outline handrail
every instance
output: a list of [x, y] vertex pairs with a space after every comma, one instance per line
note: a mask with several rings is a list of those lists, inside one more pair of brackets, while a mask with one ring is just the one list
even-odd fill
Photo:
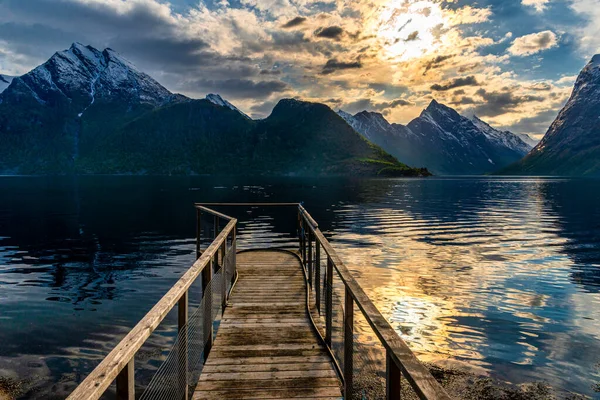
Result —
[[[423, 400], [447, 400], [451, 399], [445, 390], [435, 379], [424, 365], [420, 363], [414, 354], [377, 308], [352, 275], [323, 234], [314, 220], [302, 205], [298, 205], [299, 213], [306, 222], [314, 238], [316, 247], [322, 246], [327, 256], [328, 267], [336, 270], [344, 285], [346, 294], [346, 312], [345, 318], [350, 321], [350, 332], [345, 332], [343, 340], [352, 340], [353, 303], [357, 304], [362, 314], [379, 339], [386, 350], [387, 365], [386, 380], [388, 400], [399, 399], [400, 395], [399, 385], [400, 373], [404, 376], [419, 398]], [[351, 375], [345, 377], [345, 398], [351, 398], [350, 394], [352, 383], [352, 357], [345, 354], [345, 369], [350, 368], [345, 372]], [[328, 302], [326, 314], [327, 334], [331, 336], [331, 293], [328, 293]], [[302, 259], [306, 259], [306, 239], [300, 237]], [[330, 337], [325, 339], [328, 346], [332, 343]], [[309, 252], [312, 250], [309, 236]], [[331, 284], [329, 275], [327, 284]], [[313, 261], [309, 259], [309, 264]]]
[[134, 358], [137, 352], [174, 306], [179, 303], [180, 307], [184, 304], [186, 311], [179, 313], [180, 319], [179, 324], [181, 329], [183, 315], [187, 323], [187, 300], [188, 289], [199, 276], [207, 271], [212, 272], [210, 267], [220, 251], [224, 250], [228, 239], [231, 234], [233, 238], [233, 247], [231, 251], [235, 251], [235, 228], [237, 223], [236, 219], [206, 208], [202, 207], [203, 211], [213, 214], [217, 218], [223, 218], [229, 221], [222, 231], [216, 236], [211, 244], [201, 254], [194, 263], [161, 299], [138, 323], [68, 397], [67, 400], [98, 400], [116, 378], [117, 382], [117, 398], [134, 400]]

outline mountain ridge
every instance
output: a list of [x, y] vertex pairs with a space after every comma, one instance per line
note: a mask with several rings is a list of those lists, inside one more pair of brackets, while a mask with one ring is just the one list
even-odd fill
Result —
[[542, 139], [526, 157], [498, 172], [500, 174], [553, 175], [580, 176], [600, 176], [600, 54], [595, 54], [579, 73], [568, 101], [560, 111]]
[[519, 159], [532, 148], [512, 132], [498, 130], [476, 117], [468, 118], [457, 113], [454, 109], [438, 102], [434, 98], [419, 116], [406, 125], [389, 123], [381, 113], [363, 111], [353, 115], [339, 109], [338, 114], [363, 135], [382, 147], [400, 160], [409, 164], [423, 166], [435, 173], [452, 175], [459, 174], [478, 174], [489, 173]]
[[327, 106], [290, 99], [280, 101], [269, 118], [255, 122], [220, 95], [210, 94], [204, 99], [194, 100], [171, 92], [111, 49], [100, 50], [75, 42], [69, 49], [57, 52], [47, 61], [21, 77], [15, 78], [5, 91], [0, 94], [0, 171], [5, 173], [46, 174], [80, 173], [177, 174], [221, 173], [228, 174], [351, 174], [365, 176], [406, 176], [429, 175], [427, 171], [408, 167], [363, 138], [352, 129]]

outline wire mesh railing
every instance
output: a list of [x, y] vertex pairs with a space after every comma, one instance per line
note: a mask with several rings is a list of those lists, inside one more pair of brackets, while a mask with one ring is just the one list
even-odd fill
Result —
[[[219, 327], [220, 318], [226, 307], [228, 296], [236, 276], [236, 228], [237, 220], [203, 207], [197, 207], [197, 222], [196, 261], [164, 296], [73, 392], [67, 399], [72, 400], [95, 400], [101, 398], [104, 392], [115, 382], [117, 399], [136, 400], [135, 369], [135, 355], [167, 315], [177, 304], [177, 335], [168, 353], [139, 398], [143, 400], [157, 400], [168, 399], [185, 400], [190, 399], [212, 345], [213, 339]], [[201, 301], [190, 310], [189, 291], [197, 278], [201, 278]], [[203, 237], [202, 221], [208, 214], [212, 219], [210, 229], [203, 230], [213, 237], [209, 245], [203, 250], [203, 244], [207, 244]]]
[[[67, 399], [72, 400], [97, 400], [115, 380], [117, 399], [135, 400], [135, 358], [136, 354], [170, 311], [177, 305], [178, 333], [170, 350], [141, 395], [141, 400], [190, 399], [210, 350], [236, 276], [237, 220], [197, 203], [197, 260], [193, 265]], [[308, 282], [309, 309], [343, 384], [345, 399], [400, 399], [400, 393], [410, 388], [415, 398], [445, 400], [451, 399], [441, 386], [418, 360], [381, 314], [352, 276], [306, 210], [300, 204], [278, 203], [279, 206], [293, 206], [298, 208], [298, 228], [299, 252]], [[188, 299], [190, 287], [201, 276], [202, 297], [189, 314], [190, 305]], [[401, 387], [401, 376], [406, 384]]]
[[[319, 314], [314, 318], [324, 322], [325, 326], [323, 340], [330, 352], [343, 382], [345, 399], [378, 399], [399, 400], [402, 394], [409, 393], [409, 397], [423, 399], [450, 400], [448, 394], [425, 367], [418, 360], [381, 314], [352, 276], [320, 230], [317, 223], [303, 207], [298, 205], [298, 232], [301, 258], [307, 272], [310, 289], [314, 294], [309, 297], [314, 303], [311, 308]], [[354, 332], [357, 326], [363, 327], [364, 332]], [[401, 378], [406, 384], [401, 386]]]

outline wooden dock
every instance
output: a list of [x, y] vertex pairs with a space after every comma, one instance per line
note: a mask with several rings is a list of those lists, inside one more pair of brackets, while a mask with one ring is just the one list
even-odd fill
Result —
[[[67, 400], [98, 400], [111, 391], [118, 400], [282, 399], [349, 399], [365, 396], [365, 388], [386, 396], [366, 394], [367, 398], [400, 400], [402, 380], [420, 400], [451, 400], [445, 390], [413, 353], [359, 285], [309, 213], [300, 203], [196, 203], [196, 261], [69, 396]], [[223, 207], [277, 207], [290, 209], [297, 218], [298, 247], [292, 251], [266, 249], [237, 252], [237, 219], [210, 208]], [[169, 313], [177, 309], [177, 335], [169, 353], [148, 384], [141, 387], [135, 384], [136, 355]], [[383, 352], [386, 367], [367, 377], [367, 388], [358, 381], [368, 372], [353, 362], [360, 349], [354, 330], [354, 314], [363, 316]], [[191, 284], [201, 282], [202, 301], [192, 308], [189, 302], [189, 291], [198, 289]], [[208, 234], [209, 246], [202, 249], [204, 234]], [[341, 302], [334, 306], [334, 289]], [[343, 344], [334, 350], [334, 343]]]
[[305, 280], [300, 259], [292, 253], [281, 251], [252, 251], [239, 254], [237, 260], [238, 281], [232, 292], [214, 343], [193, 396], [193, 400], [224, 399], [273, 399], [278, 398], [331, 399], [342, 399], [341, 382], [337, 376], [329, 354], [315, 332], [307, 313]]

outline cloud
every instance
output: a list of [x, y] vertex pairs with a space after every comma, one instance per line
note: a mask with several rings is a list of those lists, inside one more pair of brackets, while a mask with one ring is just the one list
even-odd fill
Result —
[[538, 91], [549, 91], [553, 88], [552, 87], [549, 83], [545, 82], [536, 82], [529, 86], [530, 91], [531, 90]]
[[519, 132], [526, 133], [538, 136], [545, 133], [558, 114], [558, 109], [549, 109], [540, 112], [528, 117], [522, 118], [518, 120], [509, 126], [500, 128]]
[[423, 73], [423, 75], [427, 75], [426, 74], [429, 70], [437, 68], [441, 65], [447, 60], [455, 56], [453, 54], [449, 54], [447, 55], [439, 55], [425, 62], [425, 69]]
[[275, 93], [281, 93], [287, 91], [289, 88], [287, 84], [278, 80], [264, 81], [254, 81], [246, 79], [237, 79], [215, 80], [200, 79], [187, 84], [203, 92], [218, 92], [232, 98], [240, 98], [261, 99], [266, 98]]
[[476, 106], [473, 111], [477, 115], [492, 117], [513, 111], [518, 107], [531, 102], [542, 102], [546, 100], [546, 98], [542, 96], [532, 95], [519, 95], [514, 93], [508, 88], [503, 91], [488, 91], [480, 87], [475, 93], [484, 101], [480, 105]]
[[344, 31], [341, 27], [337, 26], [330, 26], [328, 27], [322, 27], [317, 29], [314, 33], [317, 37], [339, 40], [342, 35], [343, 35]]
[[430, 87], [431, 90], [438, 91], [445, 91], [456, 88], [466, 86], [478, 86], [479, 84], [474, 76], [468, 76], [466, 77], [461, 77], [450, 80], [445, 83], [441, 84], [435, 84]]
[[580, 46], [589, 53], [600, 53], [600, 42], [598, 39], [600, 36], [600, 8], [597, 0], [573, 0], [569, 2], [570, 7], [576, 12], [579, 17], [583, 19], [582, 23], [572, 29], [578, 34]]
[[385, 114], [394, 108], [406, 106], [412, 106], [415, 104], [403, 99], [396, 99], [391, 101], [387, 101], [377, 102], [370, 98], [363, 98], [344, 104], [343, 109], [348, 112], [352, 113], [356, 113], [362, 111], [372, 111], [381, 112]]
[[533, 7], [537, 12], [543, 12], [546, 8], [550, 0], [521, 0], [521, 4], [525, 6]]
[[362, 64], [360, 60], [352, 61], [340, 61], [336, 59], [329, 59], [323, 67], [321, 73], [327, 75], [339, 70], [351, 69], [355, 69], [362, 68]]
[[290, 20], [281, 26], [284, 28], [290, 28], [298, 26], [304, 23], [307, 19], [308, 18], [298, 16]]
[[509, 53], [516, 56], [525, 56], [537, 53], [544, 50], [556, 47], [558, 43], [557, 36], [554, 32], [548, 30], [541, 32], [522, 36], [514, 40], [508, 50]]

